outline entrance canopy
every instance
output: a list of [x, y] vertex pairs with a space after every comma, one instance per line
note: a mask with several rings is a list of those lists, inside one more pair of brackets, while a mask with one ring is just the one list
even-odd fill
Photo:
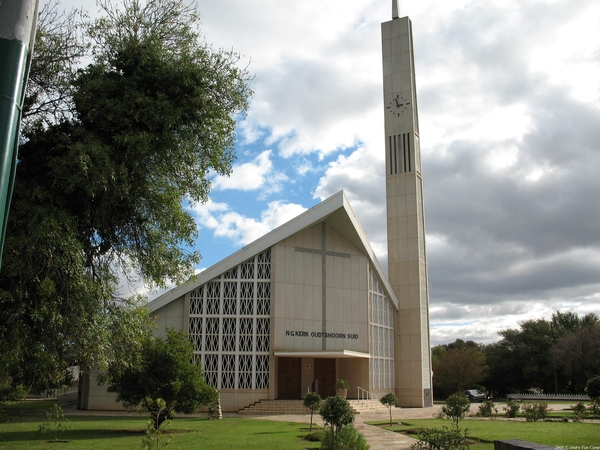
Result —
[[273, 356], [280, 357], [295, 357], [299, 358], [303, 357], [308, 358], [370, 358], [371, 355], [368, 353], [359, 352], [350, 350], [331, 350], [329, 351], [275, 351]]

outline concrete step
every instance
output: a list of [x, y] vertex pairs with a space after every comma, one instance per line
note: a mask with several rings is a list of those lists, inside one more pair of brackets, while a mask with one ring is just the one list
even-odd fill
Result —
[[[240, 410], [239, 413], [243, 415], [272, 415], [297, 414], [299, 415], [310, 414], [309, 410], [303, 406], [303, 400], [260, 400]], [[388, 409], [377, 400], [355, 400], [349, 399], [352, 411], [356, 414], [371, 412], [385, 411]]]

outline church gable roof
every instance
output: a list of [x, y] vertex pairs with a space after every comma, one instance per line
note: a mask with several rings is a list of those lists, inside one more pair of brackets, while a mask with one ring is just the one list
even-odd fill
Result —
[[193, 280], [189, 281], [174, 288], [148, 303], [149, 308], [154, 311], [226, 272], [232, 268], [291, 236], [317, 224], [324, 222], [355, 246], [367, 256], [376, 275], [390, 301], [398, 308], [398, 301], [377, 259], [355, 214], [342, 190], [291, 220], [278, 227], [195, 276]]

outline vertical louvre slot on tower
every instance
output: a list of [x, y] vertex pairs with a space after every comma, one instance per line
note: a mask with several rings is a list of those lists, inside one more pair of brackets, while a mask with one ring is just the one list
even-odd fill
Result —
[[388, 136], [388, 169], [391, 176], [399, 173], [412, 172], [414, 163], [411, 153], [410, 137], [410, 133], [405, 133], [401, 134]]
[[389, 166], [389, 173], [393, 175], [395, 173], [394, 170], [395, 161], [394, 148], [394, 136], [389, 136], [388, 139], [388, 146], [389, 156], [388, 160]]

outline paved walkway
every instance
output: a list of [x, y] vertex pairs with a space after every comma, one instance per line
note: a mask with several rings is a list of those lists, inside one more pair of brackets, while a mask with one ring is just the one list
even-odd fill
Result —
[[[354, 425], [365, 437], [372, 450], [407, 450], [417, 441], [401, 433], [397, 433], [384, 429], [380, 427], [366, 424], [365, 422], [384, 421], [389, 421], [389, 412], [368, 413], [362, 413], [355, 416]], [[431, 408], [395, 408], [392, 412], [392, 416], [393, 422], [399, 422], [406, 419], [425, 418], [432, 418], [440, 409], [442, 405], [436, 405]], [[310, 415], [276, 415], [272, 416], [244, 416], [250, 418], [305, 423], [310, 423]], [[313, 423], [323, 426], [324, 424], [318, 413], [313, 416]]]

